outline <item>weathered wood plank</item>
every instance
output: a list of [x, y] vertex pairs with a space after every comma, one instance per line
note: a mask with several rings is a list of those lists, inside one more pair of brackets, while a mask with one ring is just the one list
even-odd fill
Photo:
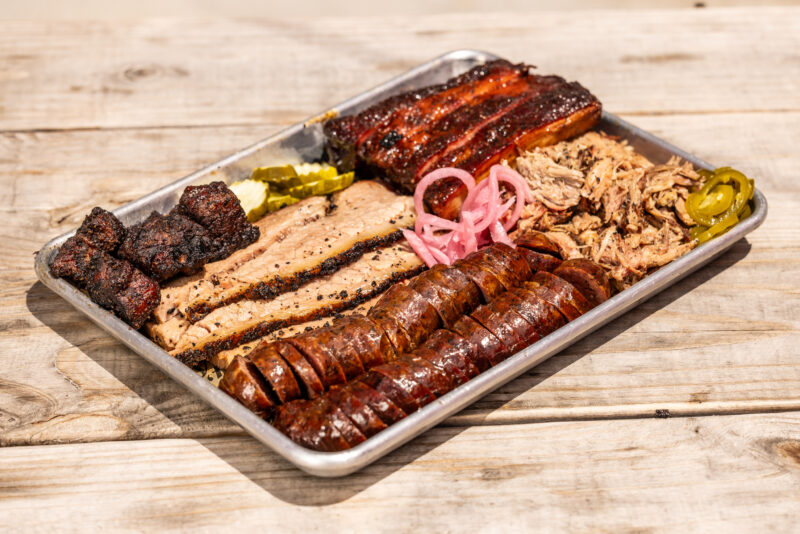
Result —
[[642, 114], [653, 113], [788, 110], [800, 111], [800, 96], [795, 83], [800, 76], [798, 14], [797, 8], [752, 8], [748, 9], [599, 11], [577, 15], [571, 12], [533, 12], [331, 19], [310, 17], [303, 20], [250, 19], [188, 22], [179, 20], [38, 23], [13, 21], [0, 23], [0, 129], [7, 130], [174, 125], [293, 123], [441, 53], [466, 46], [537, 64], [543, 72], [555, 72], [580, 81], [598, 95], [610, 111]]
[[[714, 162], [732, 163], [755, 175], [771, 202], [771, 213], [764, 227], [715, 263], [451, 419], [448, 424], [491, 424], [539, 420], [651, 416], [664, 408], [675, 414], [724, 413], [770, 410], [800, 409], [800, 356], [795, 348], [800, 341], [800, 292], [800, 234], [795, 215], [800, 206], [800, 187], [793, 177], [800, 163], [795, 148], [800, 140], [791, 114], [722, 114], [709, 118], [690, 115], [634, 117], [635, 122]], [[10, 133], [0, 134], [0, 192], [6, 216], [2, 236], [4, 269], [0, 274], [0, 351], [5, 366], [0, 387], [0, 443], [21, 444], [162, 437], [197, 437], [235, 434], [241, 431], [97, 328], [34, 280], [31, 254], [49, 238], [76, 225], [94, 203], [113, 208], [269, 134], [269, 127], [213, 127], [108, 131]], [[771, 132], [772, 142], [763, 141], [758, 132]]]
[[656, 532], [795, 531], [800, 512], [800, 412], [727, 417], [549, 423], [493, 427], [437, 428], [359, 473], [343, 479], [318, 479], [304, 475], [250, 438], [160, 440], [0, 449], [0, 527], [31, 531], [154, 530], [209, 531], [272, 527], [284, 532], [448, 532], [465, 529], [482, 532], [563, 531]]

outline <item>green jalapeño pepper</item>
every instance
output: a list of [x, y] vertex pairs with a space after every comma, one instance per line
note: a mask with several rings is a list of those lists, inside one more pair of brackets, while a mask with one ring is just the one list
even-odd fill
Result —
[[742, 219], [750, 215], [749, 200], [753, 197], [754, 187], [754, 182], [743, 174], [729, 167], [723, 167], [712, 171], [702, 170], [698, 173], [707, 179], [705, 184], [697, 191], [690, 194], [686, 201], [686, 209], [689, 215], [698, 225], [690, 230], [691, 236], [700, 243], [707, 241], [716, 235], [723, 233]]

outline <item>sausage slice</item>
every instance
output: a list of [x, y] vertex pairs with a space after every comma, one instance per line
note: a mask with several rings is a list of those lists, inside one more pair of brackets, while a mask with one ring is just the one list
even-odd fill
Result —
[[535, 293], [529, 289], [524, 287], [516, 288], [511, 292], [516, 296], [520, 297], [518, 302], [511, 304], [513, 308], [524, 317], [534, 324], [540, 337], [543, 337], [563, 326], [566, 322], [564, 316], [553, 306], [545, 301]]
[[490, 248], [494, 257], [500, 257], [504, 258], [506, 266], [518, 277], [520, 281], [528, 280], [532, 278], [533, 274], [524, 256], [514, 248], [504, 243], [494, 243]]
[[480, 291], [473, 281], [457, 268], [447, 265], [437, 264], [428, 271], [419, 276], [430, 276], [432, 281], [438, 286], [453, 292], [453, 301], [457, 318], [471, 311], [480, 304], [481, 298]]
[[390, 377], [379, 371], [384, 366], [378, 366], [367, 373], [360, 381], [382, 394], [402, 410], [405, 414], [409, 414], [415, 411], [419, 408], [419, 404], [407, 390], [399, 385]]
[[557, 258], [561, 258], [560, 249], [556, 244], [543, 233], [533, 230], [527, 230], [518, 235], [514, 240], [514, 241], [518, 246], [557, 257]]
[[220, 389], [240, 402], [254, 413], [262, 417], [267, 417], [272, 413], [278, 401], [257, 369], [252, 363], [238, 354], [227, 368], [224, 375], [219, 384]]
[[506, 266], [505, 261], [499, 262], [495, 256], [491, 251], [491, 247], [487, 247], [476, 252], [466, 258], [465, 261], [474, 263], [484, 270], [487, 270], [494, 274], [506, 290], [518, 285], [522, 280]]
[[479, 374], [480, 370], [472, 361], [473, 357], [473, 346], [469, 341], [457, 333], [449, 330], [439, 330], [416, 351], [415, 355], [422, 357], [443, 370], [456, 376], [461, 384]]
[[405, 412], [382, 393], [367, 385], [360, 380], [356, 380], [343, 387], [350, 394], [369, 407], [387, 426], [407, 416]]
[[607, 275], [604, 268], [588, 259], [580, 259], [574, 259], [563, 262], [553, 273], [563, 279], [570, 283], [580, 291], [586, 298], [593, 308], [611, 298], [611, 286]]
[[523, 255], [534, 274], [535, 272], [542, 271], [552, 272], [563, 262], [558, 258], [551, 255], [524, 248], [520, 246], [517, 250]]
[[[330, 452], [350, 449], [351, 444], [340, 429], [346, 425], [334, 424], [334, 419], [327, 416], [331, 404], [323, 396], [312, 401], [302, 400], [290, 403], [280, 407], [273, 423], [275, 427], [297, 443], [313, 450]], [[344, 427], [351, 432], [357, 429], [350, 422], [350, 428]], [[358, 438], [353, 438], [354, 443]]]
[[347, 381], [362, 375], [365, 371], [364, 366], [359, 357], [357, 344], [359, 340], [355, 329], [351, 329], [350, 335], [343, 337], [333, 328], [329, 326], [315, 329], [295, 336], [294, 341], [303, 345], [305, 353], [311, 351], [321, 353], [326, 353], [330, 358], [336, 360], [339, 364]]
[[551, 273], [545, 272], [540, 272], [534, 276], [533, 281], [554, 290], [560, 294], [582, 314], [587, 312], [593, 307], [581, 292], [577, 290], [574, 286], [565, 280]]
[[326, 395], [327, 399], [339, 408], [364, 435], [368, 438], [388, 427], [375, 413], [372, 409], [349, 390], [341, 386], [336, 386], [329, 391]]
[[286, 403], [296, 399], [301, 398], [301, 393], [300, 388], [289, 366], [277, 351], [272, 343], [264, 341], [249, 353], [247, 357], [256, 367], [261, 374], [271, 386], [281, 403]]
[[382, 365], [372, 369], [377, 373], [393, 381], [399, 389], [403, 391], [405, 395], [403, 398], [409, 398], [413, 400], [414, 406], [402, 406], [406, 413], [410, 413], [407, 407], [414, 411], [436, 399], [431, 391], [415, 379], [415, 378], [408, 365], [403, 365], [396, 361], [391, 363]]
[[412, 374], [415, 380], [432, 392], [434, 396], [438, 398], [452, 390], [458, 385], [456, 380], [450, 375], [423, 358], [412, 353], [403, 357], [398, 362], [407, 367]]
[[333, 338], [333, 351], [350, 351], [360, 360], [365, 370], [380, 364], [393, 360], [396, 356], [388, 338], [376, 324], [363, 315], [354, 314], [338, 318], [329, 328]]
[[401, 326], [399, 321], [389, 313], [383, 310], [377, 310], [371, 309], [368, 315], [369, 319], [382, 331], [391, 344], [395, 354], [399, 355], [408, 352], [412, 346], [412, 341], [408, 333]]
[[453, 267], [470, 279], [478, 288], [481, 295], [481, 301], [484, 303], [490, 302], [492, 299], [505, 290], [504, 286], [493, 272], [484, 268], [479, 265], [468, 260], [469, 256], [467, 258], [458, 260], [454, 263]]
[[503, 353], [504, 357], [501, 359], [497, 354], [492, 361], [492, 365], [495, 365], [507, 356], [516, 352], [520, 347], [524, 345], [524, 341], [517, 329], [510, 324], [505, 317], [505, 309], [501, 306], [493, 306], [495, 301], [486, 305], [480, 307], [474, 312], [470, 316], [492, 333], [498, 338], [506, 349]]
[[406, 284], [397, 283], [388, 290], [368, 313], [369, 318], [377, 314], [383, 312], [394, 318], [397, 322], [407, 333], [412, 343], [412, 348], [417, 346], [440, 325], [440, 320], [436, 311], [425, 298]]
[[326, 389], [338, 384], [341, 384], [346, 382], [344, 371], [338, 361], [326, 350], [307, 337], [301, 335], [290, 338], [286, 338], [286, 341], [296, 348], [306, 359], [313, 367]]
[[497, 337], [476, 321], [467, 315], [462, 318], [450, 329], [459, 334], [470, 343], [471, 351], [471, 362], [482, 372], [490, 368], [495, 360], [501, 361], [510, 353]]
[[458, 314], [455, 304], [455, 299], [453, 293], [445, 288], [441, 288], [435, 284], [428, 273], [432, 271], [426, 271], [414, 278], [410, 284], [412, 288], [425, 298], [428, 302], [437, 312], [441, 321], [445, 325], [450, 324]]
[[[528, 346], [537, 341], [541, 338], [540, 331], [536, 321], [529, 314], [520, 312], [520, 309], [524, 307], [524, 303], [522, 299], [513, 292], [507, 292], [500, 296], [497, 301], [498, 305], [509, 306], [505, 316], [510, 324], [514, 327], [524, 340], [524, 346]], [[520, 322], [517, 318], [521, 318], [524, 322]]]
[[283, 340], [277, 340], [274, 344], [275, 349], [283, 358], [288, 364], [294, 373], [300, 387], [303, 398], [312, 399], [318, 397], [325, 391], [325, 387], [313, 367], [294, 346]]

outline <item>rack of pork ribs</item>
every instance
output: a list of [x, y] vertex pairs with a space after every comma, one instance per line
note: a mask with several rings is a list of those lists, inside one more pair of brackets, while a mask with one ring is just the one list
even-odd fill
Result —
[[[480, 178], [494, 164], [513, 159], [515, 155], [533, 147], [549, 145], [584, 132], [594, 126], [601, 116], [601, 105], [597, 98], [577, 82], [568, 82], [559, 76], [543, 76], [530, 74], [531, 66], [497, 59], [476, 67], [444, 83], [392, 96], [356, 114], [328, 120], [324, 125], [328, 158], [342, 172], [354, 169], [359, 176], [385, 178], [398, 190], [411, 194], [420, 178], [430, 171], [444, 167], [458, 167]], [[452, 178], [437, 181], [426, 190], [425, 201], [431, 211], [444, 218], [455, 219], [467, 190], [459, 179]]]
[[140, 328], [160, 302], [160, 290], [159, 283], [177, 275], [194, 273], [207, 263], [221, 259], [258, 239], [260, 229], [249, 223], [237, 197], [223, 182], [219, 181], [204, 185], [186, 187], [175, 208], [165, 215], [154, 211], [145, 221], [127, 228], [111, 213], [98, 207], [93, 209], [73, 236], [62, 245], [49, 266], [54, 276], [64, 278], [86, 291], [93, 301], [114, 313], [136, 329]]
[[448, 266], [438, 265], [405, 282], [393, 285], [365, 315], [352, 315], [333, 320], [330, 325], [274, 342], [263, 342], [245, 357], [237, 356], [225, 372], [219, 387], [265, 419], [296, 442], [313, 450], [334, 451], [351, 448], [462, 384], [606, 300], [612, 294], [608, 279], [601, 266], [583, 259], [561, 261], [556, 245], [540, 232], [529, 232], [517, 238], [515, 248], [498, 242]]

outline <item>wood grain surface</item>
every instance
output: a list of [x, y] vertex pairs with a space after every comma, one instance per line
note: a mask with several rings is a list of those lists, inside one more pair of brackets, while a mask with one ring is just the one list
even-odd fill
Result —
[[23, 517], [28, 530], [52, 532], [72, 523], [84, 531], [107, 530], [147, 531], [164, 529], [197, 532], [267, 530], [294, 533], [323, 532], [583, 532], [716, 532], [734, 530], [757, 532], [792, 532], [796, 527], [800, 485], [800, 412], [693, 418], [566, 422], [434, 429], [361, 472], [344, 479], [319, 479], [302, 474], [249, 437], [171, 439], [8, 448], [0, 457], [0, 518], [0, 527], [13, 526], [13, 517]]
[[[110, 525], [121, 530], [219, 528], [240, 521], [256, 526], [280, 515], [287, 530], [392, 526], [395, 530], [452, 531], [471, 518], [476, 531], [506, 531], [510, 528], [715, 531], [724, 524], [788, 530], [799, 520], [800, 433], [800, 150], [800, 8], [465, 15], [360, 19], [100, 22], [0, 22], [0, 204], [5, 220], [0, 236], [0, 446], [0, 526], [46, 530]], [[364, 472], [337, 483], [305, 477], [110, 337], [35, 280], [32, 255], [47, 240], [77, 225], [92, 205], [114, 208], [442, 52], [465, 47], [483, 49], [582, 81], [613, 112], [711, 162], [736, 166], [754, 177], [769, 201], [770, 213], [764, 225], [710, 265], [499, 390]], [[26, 524], [19, 519], [44, 502], [49, 512]]]

